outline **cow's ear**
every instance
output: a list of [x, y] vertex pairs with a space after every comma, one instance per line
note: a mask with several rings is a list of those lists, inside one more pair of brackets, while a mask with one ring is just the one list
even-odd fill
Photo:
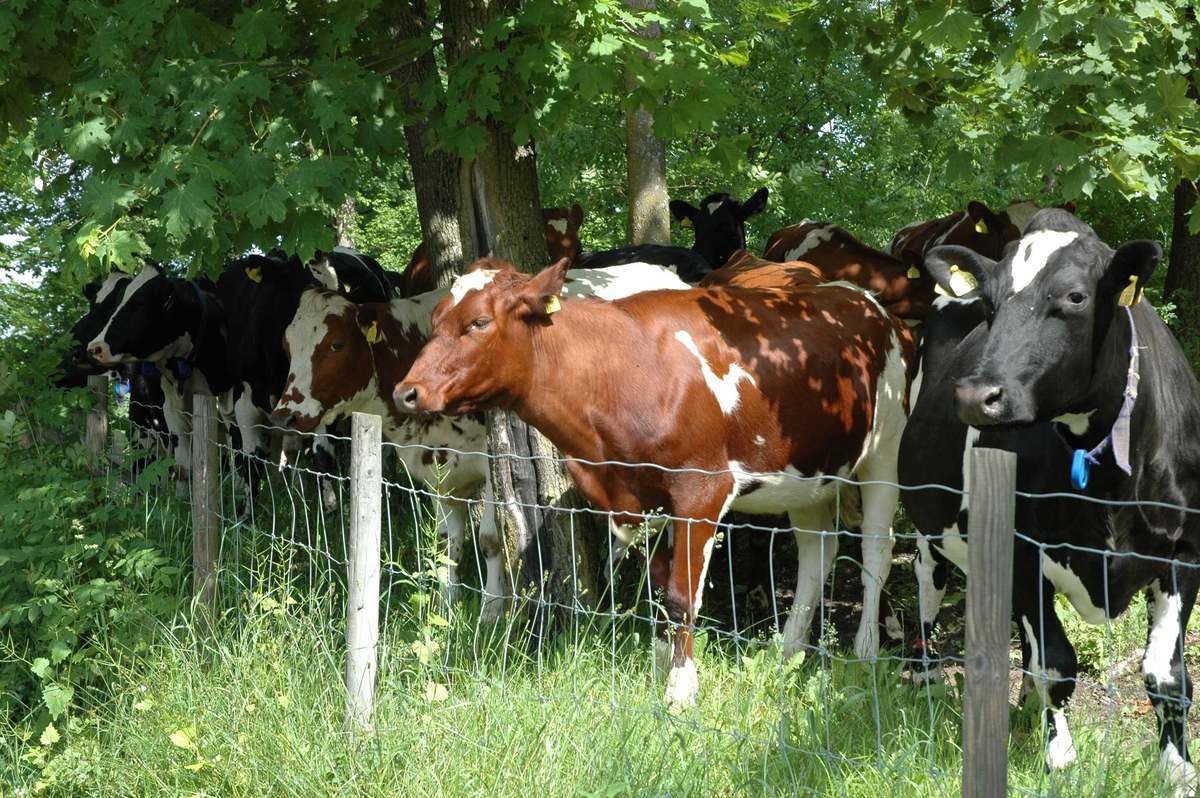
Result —
[[1118, 305], [1133, 306], [1140, 300], [1143, 289], [1163, 257], [1163, 249], [1157, 242], [1146, 240], [1139, 240], [1126, 243], [1117, 249], [1107, 267], [1098, 287], [1098, 292], [1102, 301], [1115, 301]]
[[582, 224], [584, 217], [584, 210], [579, 203], [574, 203], [571, 208], [569, 218], [570, 225], [576, 230], [578, 230]]
[[100, 288], [100, 284], [95, 282], [90, 282], [84, 286], [83, 293], [90, 303], [94, 303], [95, 299], [98, 294]]
[[926, 276], [925, 271], [925, 257], [919, 252], [910, 248], [904, 248], [900, 254], [900, 259], [906, 269], [906, 277], [910, 280], [920, 279]]
[[680, 224], [681, 227], [689, 227], [693, 226], [695, 216], [699, 213], [699, 209], [685, 201], [679, 200], [671, 200], [669, 203], [669, 208], [672, 215]]
[[973, 298], [979, 294], [980, 285], [989, 277], [996, 264], [990, 259], [965, 247], [957, 246], [939, 246], [933, 248], [924, 256], [924, 272], [935, 280], [938, 292], [948, 296], [960, 298]]
[[336, 292], [339, 288], [337, 273], [328, 256], [318, 250], [313, 260], [308, 265], [308, 269], [313, 278], [325, 288]]
[[1069, 201], [1064, 203], [1057, 206], [1058, 208], [1074, 215], [1075, 215], [1077, 211], [1077, 207], [1075, 201]]
[[380, 310], [377, 303], [367, 303], [357, 306], [356, 315], [356, 321], [366, 340], [371, 344], [379, 343], [384, 338], [380, 322]]
[[968, 203], [967, 213], [974, 225], [975, 231], [982, 234], [986, 234], [991, 229], [997, 229], [999, 225], [996, 214], [982, 202], [972, 201]]
[[760, 213], [765, 209], [767, 204], [769, 191], [767, 187], [763, 187], [756, 192], [744, 203], [739, 208], [738, 212], [743, 222], [753, 215]]
[[521, 284], [517, 290], [523, 313], [531, 318], [545, 319], [561, 309], [560, 297], [569, 265], [569, 259], [564, 257], [528, 281]]

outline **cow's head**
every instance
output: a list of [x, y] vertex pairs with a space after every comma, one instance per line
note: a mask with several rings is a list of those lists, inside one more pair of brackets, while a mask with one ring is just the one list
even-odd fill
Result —
[[699, 209], [682, 200], [671, 200], [670, 210], [675, 219], [683, 226], [692, 226], [696, 235], [693, 250], [704, 257], [714, 270], [723, 266], [735, 251], [746, 248], [745, 222], [751, 216], [761, 212], [765, 209], [768, 197], [768, 189], [764, 187], [756, 192], [744, 203], [740, 203], [727, 193], [717, 193], [706, 196]]
[[283, 347], [289, 362], [289, 371], [283, 391], [273, 413], [274, 420], [282, 426], [308, 433], [340, 417], [349, 404], [374, 390], [374, 367], [369, 339], [378, 335], [378, 322], [373, 329], [369, 322], [364, 326], [360, 318], [371, 305], [358, 306], [336, 291], [313, 284], [302, 293], [296, 312], [284, 334]]
[[93, 282], [85, 285], [83, 292], [89, 303], [88, 311], [72, 326], [71, 333], [76, 345], [65, 352], [59, 367], [64, 374], [56, 383], [60, 388], [84, 384], [88, 375], [100, 373], [108, 367], [99, 365], [89, 357], [87, 346], [105, 325], [123, 296], [131, 275], [118, 271], [112, 271], [103, 282]]
[[458, 414], [511, 406], [530, 389], [534, 327], [552, 323], [552, 314], [558, 312], [568, 264], [564, 258], [534, 277], [518, 273], [510, 264], [496, 259], [485, 259], [475, 263], [471, 271], [457, 279], [450, 292], [434, 309], [432, 334], [403, 381], [396, 386], [392, 397], [401, 411]]
[[573, 265], [582, 250], [578, 232], [583, 220], [584, 214], [582, 206], [577, 203], [570, 208], [543, 208], [542, 213], [548, 254], [553, 263], [565, 257]]
[[187, 322], [196, 321], [183, 312], [181, 296], [195, 290], [184, 281], [169, 279], [156, 265], [147, 265], [125, 287], [123, 294], [103, 328], [92, 338], [87, 347], [89, 355], [98, 362], [106, 365], [147, 360], [158, 361], [173, 357], [185, 357], [190, 353], [194, 343], [186, 329]]
[[960, 419], [971, 425], [1025, 425], [1095, 408], [1083, 408], [1092, 387], [1098, 353], [1113, 321], [1121, 293], [1132, 284], [1138, 297], [1161, 259], [1162, 247], [1151, 241], [1132, 241], [1113, 251], [1086, 224], [1061, 209], [1047, 209], [1038, 213], [1023, 236], [998, 263], [962, 247], [941, 247], [930, 250], [925, 266], [944, 288], [960, 296], [979, 296], [984, 301], [990, 327], [984, 347], [973, 374], [958, 382], [957, 402]]

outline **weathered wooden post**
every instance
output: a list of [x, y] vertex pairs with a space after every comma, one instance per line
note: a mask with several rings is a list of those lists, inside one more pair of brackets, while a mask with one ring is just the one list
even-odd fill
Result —
[[381, 545], [381, 422], [380, 416], [355, 412], [352, 416], [351, 470], [351, 522], [347, 569], [348, 596], [345, 687], [346, 691], [345, 727], [350, 734], [369, 729], [374, 708], [379, 628]]
[[191, 436], [191, 471], [193, 531], [193, 599], [196, 612], [195, 619], [198, 629], [205, 632], [217, 613], [215, 570], [218, 557], [220, 535], [219, 512], [220, 459], [217, 441], [218, 430], [215, 398], [211, 396], [193, 395], [193, 428]]
[[1009, 655], [1011, 640], [1012, 582], [1015, 516], [1016, 454], [995, 449], [977, 448], [972, 451], [969, 490], [969, 572], [966, 595], [965, 694], [964, 698], [962, 795], [966, 798], [988, 798], [1006, 795], [1009, 728]]
[[109, 429], [108, 420], [108, 393], [110, 382], [106, 374], [88, 375], [87, 384], [93, 395], [93, 406], [86, 416], [86, 446], [88, 454], [88, 466], [94, 476], [107, 472], [107, 463], [103, 462], [107, 455], [107, 445]]

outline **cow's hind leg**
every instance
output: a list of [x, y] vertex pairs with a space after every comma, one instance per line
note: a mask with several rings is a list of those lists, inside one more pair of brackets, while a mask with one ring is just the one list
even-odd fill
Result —
[[798, 557], [797, 583], [792, 608], [783, 631], [783, 656], [788, 659], [801, 652], [807, 639], [813, 616], [823, 599], [823, 589], [838, 549], [838, 541], [831, 507], [827, 502], [816, 505], [789, 511], [789, 517], [797, 541]]
[[1075, 688], [1077, 672], [1077, 660], [1075, 652], [1058, 617], [1054, 603], [1054, 587], [1049, 581], [1041, 580], [1040, 587], [1037, 582], [1029, 583], [1024, 590], [1014, 591], [1014, 613], [1018, 621], [1026, 670], [1030, 674], [1026, 679], [1026, 688], [1032, 687], [1037, 693], [1043, 705], [1046, 724], [1046, 762], [1048, 769], [1062, 769], [1075, 761], [1077, 755], [1066, 720], [1065, 707]]
[[1192, 685], [1182, 657], [1185, 632], [1200, 584], [1194, 567], [1175, 567], [1172, 574], [1152, 583], [1146, 592], [1148, 616], [1148, 638], [1143, 665], [1144, 683], [1158, 717], [1160, 752], [1159, 769], [1176, 786], [1178, 795], [1188, 795], [1197, 787], [1197, 771], [1190, 761], [1186, 737], [1186, 716], [1192, 697]]

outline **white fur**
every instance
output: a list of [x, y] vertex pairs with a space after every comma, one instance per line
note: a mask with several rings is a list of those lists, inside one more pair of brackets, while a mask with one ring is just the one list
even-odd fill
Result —
[[1168, 595], [1162, 591], [1159, 581], [1156, 580], [1150, 587], [1152, 603], [1150, 611], [1148, 642], [1143, 660], [1143, 673], [1156, 679], [1158, 688], [1174, 684], [1176, 680], [1171, 670], [1171, 662], [1174, 655], [1180, 651], [1180, 623], [1181, 597], [1177, 594]]
[[731, 363], [726, 374], [722, 378], [717, 376], [708, 362], [701, 353], [688, 331], [679, 330], [674, 337], [684, 345], [700, 362], [701, 369], [705, 382], [717, 400], [723, 414], [727, 416], [732, 414], [740, 404], [739, 382], [744, 379], [754, 385], [754, 379], [738, 363]]
[[547, 220], [547, 225], [553, 229], [561, 235], [565, 235], [568, 228], [568, 220], [564, 219], [553, 219], [548, 221]]
[[132, 279], [131, 275], [119, 272], [110, 272], [101, 285], [94, 300], [95, 304], [100, 304], [125, 281]]
[[698, 693], [698, 678], [694, 660], [687, 657], [681, 666], [674, 666], [669, 670], [666, 692], [666, 702], [671, 709], [676, 711], [686, 708], [695, 706]]
[[785, 261], [792, 261], [801, 259], [803, 255], [812, 250], [817, 248], [820, 244], [831, 240], [833, 236], [833, 226], [824, 226], [811, 230], [799, 246], [789, 251], [785, 255]]
[[104, 344], [110, 326], [120, 311], [141, 288], [148, 282], [161, 274], [158, 268], [152, 265], [146, 265], [128, 285], [121, 300], [101, 331], [88, 345], [89, 350], [100, 344]]
[[693, 287], [680, 279], [671, 269], [655, 264], [638, 262], [597, 269], [574, 269], [567, 272], [568, 281], [564, 285], [562, 295], [566, 297], [587, 297], [592, 296], [608, 300], [613, 300], [652, 290], [685, 290]]
[[308, 269], [316, 281], [328, 290], [335, 291], [339, 290], [339, 284], [336, 270], [327, 258], [309, 264]]
[[495, 270], [478, 270], [457, 277], [452, 285], [450, 292], [454, 298], [451, 304], [455, 306], [460, 303], [467, 293], [473, 290], [478, 290], [491, 283], [499, 272]]
[[1078, 576], [1067, 566], [1052, 559], [1047, 552], [1042, 551], [1042, 566], [1043, 576], [1053, 584], [1057, 592], [1063, 593], [1084, 621], [1091, 624], [1104, 624], [1109, 617], [1104, 608], [1093, 605], [1089, 593]]
[[1090, 424], [1090, 418], [1096, 411], [1092, 410], [1085, 413], [1069, 413], [1061, 415], [1051, 420], [1066, 425], [1072, 434], [1079, 436], [1085, 434]]
[[1015, 201], [1009, 204], [1005, 211], [1008, 216], [1011, 223], [1023, 234], [1035, 215], [1041, 208], [1033, 201], [1026, 200], [1024, 201]]
[[722, 205], [724, 200], [712, 202], [707, 205], [707, 209], [710, 216], [715, 214]]
[[1018, 293], [1028, 286], [1046, 266], [1049, 259], [1060, 249], [1067, 246], [1078, 237], [1078, 232], [1040, 231], [1023, 237], [1018, 246], [1018, 250], [1011, 262], [1012, 286], [1013, 293]]

